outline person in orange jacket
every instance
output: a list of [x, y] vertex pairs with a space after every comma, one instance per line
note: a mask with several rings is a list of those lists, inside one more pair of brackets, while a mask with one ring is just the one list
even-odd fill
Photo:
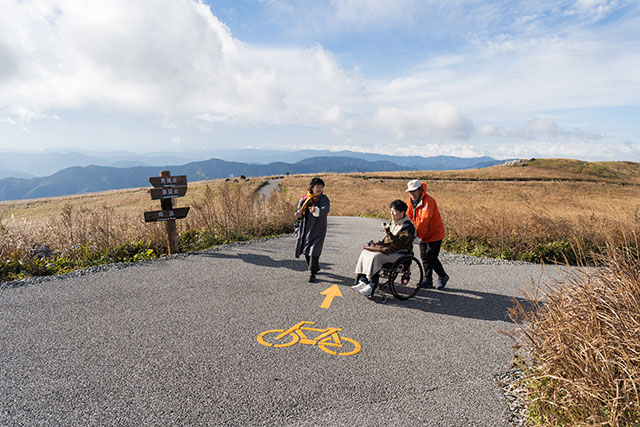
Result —
[[420, 286], [424, 288], [433, 288], [433, 279], [432, 274], [434, 270], [438, 276], [437, 289], [443, 289], [446, 285], [449, 279], [441, 263], [438, 258], [442, 242], [445, 235], [445, 229], [435, 199], [426, 193], [426, 184], [418, 180], [412, 180], [408, 182], [406, 191], [410, 196], [408, 206], [407, 215], [412, 221], [416, 229], [416, 234], [420, 241], [420, 254], [424, 269], [425, 277]]

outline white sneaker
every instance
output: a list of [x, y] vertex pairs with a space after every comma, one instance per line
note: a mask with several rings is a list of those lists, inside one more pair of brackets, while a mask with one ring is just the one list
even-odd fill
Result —
[[359, 290], [360, 293], [365, 296], [371, 296], [371, 295], [373, 291], [373, 287], [368, 284], [366, 286], [360, 289]]
[[364, 279], [360, 279], [356, 285], [350, 287], [353, 289], [357, 291], [359, 291], [363, 288], [367, 286], [368, 286], [368, 284]]

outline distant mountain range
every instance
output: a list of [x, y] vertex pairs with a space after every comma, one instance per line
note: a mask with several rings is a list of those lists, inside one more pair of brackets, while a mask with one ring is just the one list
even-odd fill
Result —
[[[67, 195], [127, 188], [146, 187], [150, 176], [158, 176], [160, 170], [170, 170], [173, 175], [186, 175], [189, 182], [204, 180], [243, 176], [247, 177], [305, 173], [393, 171], [459, 169], [488, 166], [503, 162], [486, 157], [471, 159], [441, 156], [433, 158], [390, 156], [361, 153], [355, 153], [362, 157], [369, 157], [369, 159], [341, 156], [319, 156], [307, 158], [291, 163], [281, 161], [264, 164], [234, 162], [215, 158], [178, 165], [121, 167], [98, 166], [94, 165], [69, 167], [47, 177], [21, 178], [15, 177], [0, 179], [0, 200], [14, 200]], [[250, 153], [245, 153], [247, 158], [251, 158]]]
[[388, 161], [403, 167], [421, 170], [447, 170], [473, 168], [501, 162], [489, 157], [463, 158], [448, 156], [437, 156], [433, 157], [384, 155], [349, 151], [307, 150], [290, 151], [263, 149], [225, 149], [220, 150], [140, 153], [124, 152], [80, 152], [71, 150], [67, 151], [33, 152], [0, 152], [0, 178], [10, 177], [25, 178], [49, 176], [64, 169], [76, 166], [104, 166], [121, 168], [143, 166], [181, 165], [213, 158], [229, 161], [253, 164], [267, 164], [277, 162], [294, 163], [313, 157], [349, 157], [371, 161]]

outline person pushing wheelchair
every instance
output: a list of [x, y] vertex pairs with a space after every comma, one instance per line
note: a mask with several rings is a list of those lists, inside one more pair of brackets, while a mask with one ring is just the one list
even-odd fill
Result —
[[435, 271], [438, 276], [437, 289], [443, 289], [446, 285], [449, 278], [438, 258], [442, 242], [445, 236], [445, 229], [435, 199], [426, 193], [426, 183], [416, 179], [408, 182], [406, 191], [410, 195], [407, 215], [412, 221], [416, 229], [416, 233], [420, 240], [419, 246], [421, 259], [423, 264], [425, 277], [420, 287], [425, 288], [433, 288], [433, 283], [432, 272]]
[[372, 241], [365, 245], [361, 253], [356, 266], [357, 283], [351, 288], [366, 296], [370, 296], [373, 292], [374, 284], [378, 273], [382, 268], [383, 264], [394, 262], [405, 254], [412, 254], [413, 248], [413, 241], [416, 234], [414, 226], [406, 214], [408, 205], [401, 200], [394, 200], [390, 205], [391, 224], [384, 224], [380, 227], [385, 234], [384, 239], [375, 243]]

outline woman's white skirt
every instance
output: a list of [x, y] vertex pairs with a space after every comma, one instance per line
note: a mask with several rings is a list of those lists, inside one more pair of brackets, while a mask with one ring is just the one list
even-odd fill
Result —
[[366, 275], [367, 279], [370, 280], [372, 276], [381, 270], [383, 264], [388, 263], [392, 263], [401, 257], [407, 254], [401, 253], [393, 253], [388, 255], [378, 252], [374, 252], [366, 250], [362, 250], [356, 266], [355, 274], [362, 274]]

